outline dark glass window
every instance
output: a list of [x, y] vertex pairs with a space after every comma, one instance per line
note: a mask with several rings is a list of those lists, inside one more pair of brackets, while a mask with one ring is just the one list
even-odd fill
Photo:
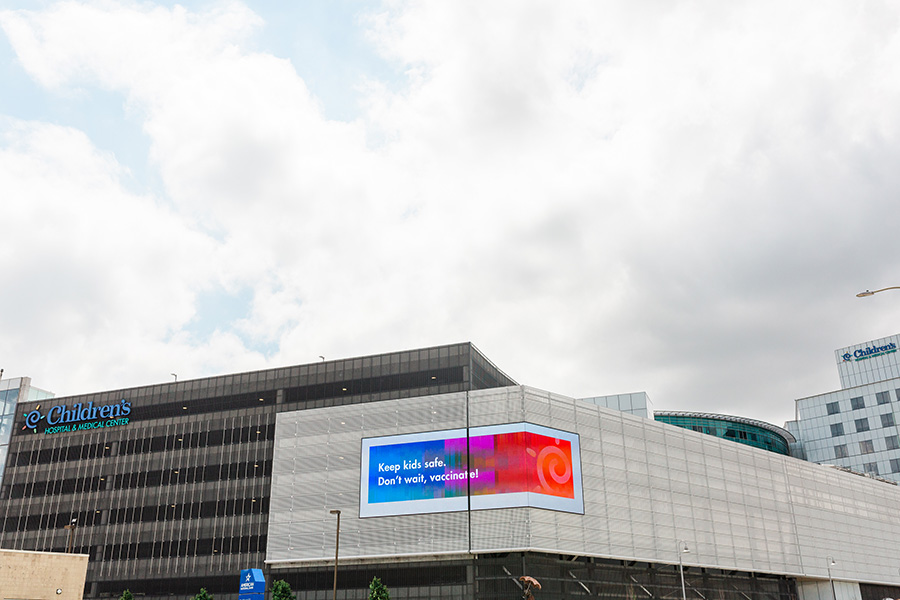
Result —
[[889, 404], [891, 400], [889, 391], [876, 392], [876, 401], [878, 405], [885, 404]]
[[871, 474], [878, 475], [879, 473], [876, 461], [869, 463], [864, 463], [864, 471]]
[[890, 427], [895, 425], [895, 422], [893, 413], [887, 413], [881, 415], [881, 419], [882, 427]]
[[900, 459], [890, 459], [891, 472], [894, 473], [900, 473]]
[[855, 421], [856, 432], [862, 432], [867, 431], [870, 429], [867, 418], [863, 418], [857, 419]]
[[830, 425], [831, 433], [832, 437], [836, 437], [839, 436], [844, 435], [843, 423], [835, 423]]
[[874, 453], [874, 445], [872, 440], [864, 440], [859, 442], [860, 454], [869, 454]]
[[888, 450], [892, 450], [900, 448], [900, 436], [895, 435], [885, 437], [886, 447]]
[[865, 405], [863, 397], [858, 397], [854, 398], [851, 398], [850, 403], [851, 401], [851, 409], [856, 410], [861, 409], [865, 407]]
[[830, 415], [840, 413], [839, 402], [832, 402], [826, 404], [827, 414]]
[[846, 458], [849, 456], [848, 449], [846, 444], [843, 444], [834, 446], [835, 458]]

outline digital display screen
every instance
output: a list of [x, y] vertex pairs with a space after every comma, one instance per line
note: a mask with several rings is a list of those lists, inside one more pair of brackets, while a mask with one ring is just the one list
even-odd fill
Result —
[[360, 485], [360, 517], [367, 517], [529, 506], [583, 514], [583, 498], [579, 438], [577, 434], [526, 423], [471, 428], [467, 437], [465, 429], [460, 429], [363, 439]]

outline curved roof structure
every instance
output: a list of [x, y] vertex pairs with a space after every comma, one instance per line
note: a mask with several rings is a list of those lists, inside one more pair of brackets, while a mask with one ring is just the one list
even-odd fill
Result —
[[791, 444], [797, 441], [789, 431], [766, 422], [737, 416], [712, 413], [681, 411], [659, 411], [654, 414], [654, 420], [690, 430], [785, 455], [791, 455]]

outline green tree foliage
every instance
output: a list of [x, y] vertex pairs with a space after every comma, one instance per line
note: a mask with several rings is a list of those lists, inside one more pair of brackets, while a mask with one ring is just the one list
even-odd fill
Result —
[[193, 597], [192, 600], [213, 600], [213, 597], [209, 594], [205, 588], [201, 588], [198, 594]]
[[284, 580], [279, 580], [274, 582], [272, 588], [272, 600], [295, 600], [290, 585]]
[[131, 590], [126, 589], [122, 594], [119, 599], [120, 600], [134, 600], [133, 594], [129, 591]]
[[390, 600], [390, 597], [388, 589], [381, 581], [378, 577], [374, 577], [369, 586], [369, 600]]

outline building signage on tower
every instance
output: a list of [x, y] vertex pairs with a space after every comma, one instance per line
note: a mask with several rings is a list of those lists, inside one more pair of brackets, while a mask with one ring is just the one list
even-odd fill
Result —
[[892, 342], [884, 346], [873, 346], [862, 349], [857, 349], [852, 353], [848, 352], [843, 354], [842, 357], [845, 362], [851, 361], [860, 361], [897, 352], [897, 347], [895, 343]]
[[122, 398], [120, 402], [108, 405], [96, 406], [91, 402], [87, 404], [77, 403], [70, 407], [64, 404], [52, 407], [45, 413], [40, 410], [40, 404], [33, 410], [24, 414], [24, 425], [22, 429], [31, 429], [37, 434], [39, 424], [44, 423], [43, 433], [50, 434], [94, 429], [127, 425], [129, 421], [128, 416], [131, 412], [131, 403]]

